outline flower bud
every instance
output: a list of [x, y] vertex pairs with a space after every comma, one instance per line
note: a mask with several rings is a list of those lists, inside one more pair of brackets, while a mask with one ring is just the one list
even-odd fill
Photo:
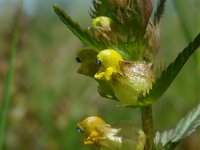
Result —
[[99, 16], [101, 17], [97, 17], [92, 20], [92, 23], [93, 27], [92, 27], [94, 34], [98, 40], [109, 41], [111, 41], [112, 37], [113, 24], [111, 19], [109, 17], [103, 16]]
[[146, 137], [143, 131], [135, 126], [135, 125], [129, 122], [120, 122], [112, 124], [107, 124], [104, 120], [99, 117], [95, 116], [91, 116], [84, 119], [79, 123], [78, 122], [77, 130], [84, 133], [83, 139], [82, 140], [84, 144], [88, 145], [92, 145], [96, 147], [98, 149], [105, 150], [103, 149], [110, 150], [143, 150], [145, 145]]
[[152, 84], [154, 80], [154, 77], [152, 71], [148, 65], [145, 62], [141, 61], [135, 61], [131, 62], [125, 61], [120, 61], [120, 67], [121, 73], [114, 73], [113, 76], [113, 80], [112, 82], [115, 95], [119, 101], [123, 103], [126, 106], [137, 106], [138, 104], [138, 99], [140, 96], [144, 96], [149, 92], [152, 87]]

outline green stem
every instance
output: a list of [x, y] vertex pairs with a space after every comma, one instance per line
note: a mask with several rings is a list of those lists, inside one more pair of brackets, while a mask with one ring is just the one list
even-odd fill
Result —
[[14, 19], [12, 39], [11, 48], [11, 54], [9, 62], [9, 65], [6, 77], [4, 90], [2, 99], [2, 103], [0, 105], [0, 150], [3, 149], [4, 136], [6, 123], [7, 118], [7, 114], [9, 106], [10, 101], [11, 91], [13, 81], [14, 67], [16, 56], [16, 51], [19, 39], [19, 25], [21, 13], [22, 8], [19, 8], [19, 9], [15, 15]]
[[153, 150], [154, 148], [154, 134], [153, 119], [152, 111], [152, 107], [151, 105], [149, 106], [141, 107], [141, 113], [142, 119], [143, 129], [146, 135], [146, 141], [145, 150]]

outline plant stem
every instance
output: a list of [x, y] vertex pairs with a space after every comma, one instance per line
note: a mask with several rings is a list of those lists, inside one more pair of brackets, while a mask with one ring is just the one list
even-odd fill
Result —
[[152, 109], [152, 105], [148, 105], [150, 106], [141, 107], [141, 113], [142, 119], [143, 129], [146, 135], [146, 139], [145, 150], [150, 150], [154, 149], [154, 133], [153, 122]]
[[11, 53], [9, 63], [9, 65], [6, 77], [4, 90], [2, 99], [2, 103], [0, 105], [0, 150], [3, 149], [4, 136], [5, 130], [6, 125], [7, 115], [8, 110], [10, 101], [11, 91], [13, 81], [14, 67], [16, 56], [16, 52], [19, 40], [19, 32], [20, 24], [19, 26], [21, 14], [22, 8], [18, 8], [17, 11], [17, 12], [14, 17], [13, 31], [12, 36], [11, 48], [10, 49]]
[[9, 68], [8, 70], [6, 79], [5, 84], [3, 95], [2, 102], [0, 106], [0, 149], [1, 149], [3, 144], [4, 138], [4, 133], [7, 115], [9, 103], [10, 101], [11, 90], [13, 79], [14, 65], [16, 52], [16, 48], [17, 38], [18, 38], [16, 34], [13, 36], [15, 36], [14, 38], [13, 45], [12, 49], [11, 56], [9, 64]]

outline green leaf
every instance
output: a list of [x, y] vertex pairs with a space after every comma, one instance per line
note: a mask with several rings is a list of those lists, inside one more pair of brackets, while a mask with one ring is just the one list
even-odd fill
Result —
[[161, 75], [155, 82], [153, 86], [151, 91], [150, 92], [147, 96], [140, 99], [140, 100], [144, 102], [146, 101], [146, 104], [150, 104], [154, 101], [161, 97], [171, 84], [174, 80], [186, 62], [193, 53], [199, 48], [200, 44], [200, 32], [193, 41], [189, 43], [189, 45], [181, 52], [179, 54], [173, 63], [172, 63], [168, 66], [166, 70], [163, 71]]
[[154, 24], [159, 24], [161, 19], [164, 12], [164, 11], [166, 0], [159, 0], [158, 3], [156, 11], [154, 15]]
[[62, 9], [57, 6], [53, 6], [55, 12], [59, 17], [62, 22], [75, 34], [73, 35], [76, 35], [83, 43], [84, 44], [89, 47], [93, 49], [98, 52], [101, 49], [103, 49], [103, 44], [96, 40], [95, 37], [92, 36], [87, 30], [83, 30], [79, 25], [79, 24], [73, 21]]
[[165, 149], [169, 149], [173, 148], [183, 139], [193, 133], [196, 129], [196, 128], [200, 126], [200, 104], [190, 112], [182, 119], [178, 122], [175, 128], [164, 132], [157, 137], [157, 142], [159, 141], [164, 148], [165, 146]]
[[93, 3], [94, 9], [90, 9], [90, 14], [92, 18], [95, 18], [101, 16], [106, 16], [115, 20], [116, 14], [112, 7], [111, 6], [108, 2], [109, 1], [101, 0], [94, 0]]

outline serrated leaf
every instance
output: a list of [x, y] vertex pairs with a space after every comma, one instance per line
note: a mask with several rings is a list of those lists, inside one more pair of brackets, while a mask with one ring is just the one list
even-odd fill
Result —
[[180, 141], [194, 132], [199, 125], [200, 127], [200, 104], [190, 112], [182, 119], [178, 122], [175, 128], [164, 132], [161, 134], [160, 135], [160, 142], [164, 148], [165, 147], [167, 148], [165, 149], [171, 148], [178, 144]]
[[160, 98], [168, 88], [174, 80], [184, 65], [192, 54], [199, 48], [200, 44], [200, 32], [193, 41], [189, 43], [189, 45], [181, 52], [179, 54], [173, 63], [172, 63], [168, 66], [166, 70], [163, 71], [161, 75], [155, 82], [153, 86], [151, 91], [150, 92], [147, 96], [140, 99], [142, 102], [146, 102], [145, 101], [150, 104], [151, 103], [156, 100]]
[[161, 19], [164, 12], [164, 11], [166, 0], [159, 0], [156, 11], [154, 15], [154, 24], [159, 24]]
[[57, 6], [53, 6], [55, 12], [63, 23], [75, 34], [73, 35], [76, 35], [83, 43], [84, 44], [89, 47], [97, 51], [97, 52], [104, 47], [101, 46], [105, 45], [105, 43], [103, 44], [96, 40], [95, 37], [92, 36], [88, 31], [81, 28], [78, 23], [73, 21], [62, 9]]
[[105, 16], [109, 17], [113, 19], [113, 16], [115, 19], [115, 12], [114, 14], [113, 9], [107, 1], [103, 0], [93, 0], [93, 3], [94, 9], [90, 9], [90, 14], [92, 18], [95, 18], [101, 16]]

